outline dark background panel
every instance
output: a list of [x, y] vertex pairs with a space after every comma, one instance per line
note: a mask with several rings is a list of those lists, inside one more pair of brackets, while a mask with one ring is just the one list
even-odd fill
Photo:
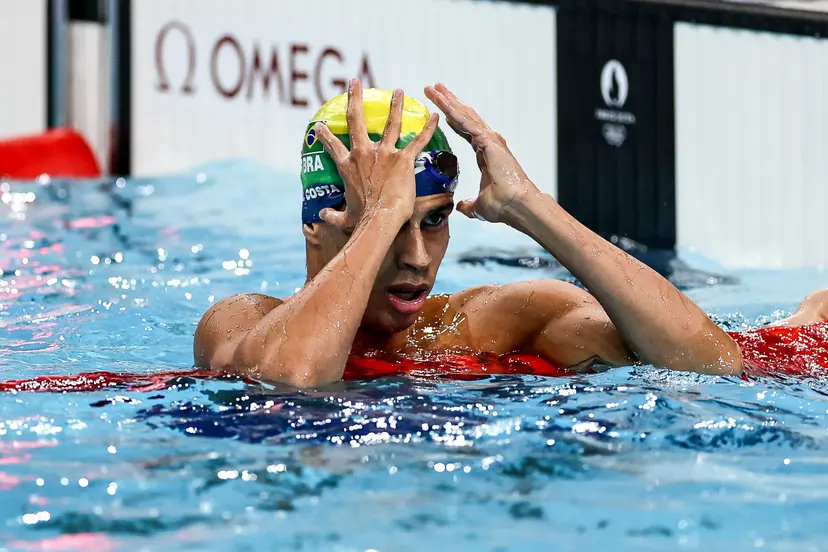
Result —
[[[672, 21], [656, 12], [642, 12], [626, 1], [604, 6], [597, 2], [560, 1], [557, 15], [558, 59], [558, 194], [561, 205], [586, 225], [605, 237], [624, 236], [651, 248], [672, 249], [675, 244], [675, 207]], [[621, 106], [607, 104], [602, 93], [602, 71], [609, 60], [617, 60], [624, 68], [618, 78], [628, 82], [626, 100]], [[602, 120], [596, 116], [596, 110], [617, 114], [622, 121]], [[606, 137], [607, 125], [611, 134], [623, 133], [621, 143], [611, 143]], [[611, 87], [610, 98], [620, 98], [618, 91], [625, 88], [619, 84]]]
[[68, 0], [69, 19], [73, 21], [106, 22], [106, 8], [107, 0]]

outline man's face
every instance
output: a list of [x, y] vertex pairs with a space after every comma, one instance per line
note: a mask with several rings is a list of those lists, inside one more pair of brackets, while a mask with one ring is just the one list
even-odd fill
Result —
[[[448, 193], [416, 198], [414, 214], [401, 229], [383, 261], [372, 290], [361, 326], [376, 332], [391, 333], [401, 331], [413, 324], [435, 282], [437, 272], [447, 249], [449, 238], [448, 217], [453, 208], [452, 195]], [[345, 246], [349, 237], [331, 227], [326, 227], [323, 232], [322, 247], [327, 263]]]

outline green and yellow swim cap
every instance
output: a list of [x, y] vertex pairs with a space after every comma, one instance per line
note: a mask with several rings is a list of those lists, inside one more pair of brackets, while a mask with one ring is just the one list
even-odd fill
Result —
[[[334, 135], [350, 149], [350, 140], [346, 118], [347, 114], [348, 94], [344, 93], [331, 99], [322, 106], [310, 121], [306, 129], [302, 150], [301, 180], [303, 188], [303, 205], [302, 214], [303, 224], [320, 221], [318, 214], [321, 209], [340, 205], [344, 199], [344, 184], [333, 159], [324, 149], [313, 128], [317, 122], [324, 122]], [[456, 159], [453, 155], [447, 139], [439, 126], [418, 160], [415, 171], [418, 196], [449, 192], [453, 191], [457, 180]], [[377, 142], [381, 139], [390, 111], [393, 91], [369, 88], [363, 90], [363, 111], [370, 140]], [[404, 148], [425, 127], [430, 115], [426, 106], [412, 97], [404, 96], [400, 138], [396, 143], [397, 148]], [[453, 170], [443, 171], [436, 168], [433, 161], [442, 154], [444, 166], [447, 153], [453, 160]]]

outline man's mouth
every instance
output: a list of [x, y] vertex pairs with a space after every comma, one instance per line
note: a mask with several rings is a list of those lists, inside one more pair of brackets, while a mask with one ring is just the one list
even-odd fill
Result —
[[422, 307], [425, 301], [429, 287], [425, 284], [418, 285], [406, 284], [391, 286], [386, 290], [386, 295], [393, 308], [399, 312], [405, 314], [412, 314], [418, 312]]

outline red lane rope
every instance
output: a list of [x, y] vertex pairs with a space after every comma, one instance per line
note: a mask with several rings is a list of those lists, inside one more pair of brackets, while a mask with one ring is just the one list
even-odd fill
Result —
[[[500, 374], [528, 374], [552, 377], [568, 376], [574, 373], [533, 355], [515, 354], [499, 356], [490, 353], [474, 354], [427, 354], [415, 359], [387, 355], [367, 356], [351, 356], [342, 379], [349, 380], [367, 380], [396, 375], [410, 375], [418, 377], [438, 377], [459, 380], [474, 380]], [[767, 327], [744, 332], [728, 332], [740, 346], [745, 366], [745, 377], [772, 376], [828, 377], [828, 322], [793, 328], [781, 327]], [[177, 378], [216, 379], [227, 377], [223, 372], [199, 369], [182, 371], [168, 371], [152, 373], [117, 373], [101, 371], [69, 375], [42, 376], [31, 379], [0, 382], [0, 392], [87, 392], [110, 388], [123, 388], [129, 391], [148, 391], [165, 389], [175, 384]], [[253, 379], [244, 378], [247, 383], [256, 383]]]
[[[390, 376], [407, 374], [422, 377], [442, 377], [461, 380], [468, 379], [480, 379], [497, 374], [533, 374], [549, 376], [563, 376], [571, 373], [533, 355], [508, 355], [500, 358], [491, 354], [469, 355], [442, 354], [432, 355], [415, 360], [391, 356], [351, 357], [346, 367], [343, 380], [367, 380]], [[151, 373], [119, 373], [100, 371], [69, 375], [49, 375], [29, 379], [0, 382], [0, 392], [87, 392], [110, 388], [122, 388], [128, 391], [148, 391], [164, 389], [174, 385], [177, 378], [187, 377], [201, 379], [216, 379], [229, 376], [221, 372], [199, 369], [182, 371], [167, 371]], [[256, 380], [244, 378], [250, 384]]]
[[173, 384], [175, 379], [183, 377], [189, 377], [201, 379], [212, 379], [222, 377], [222, 373], [214, 371], [196, 369], [185, 371], [169, 371], [153, 373], [118, 373], [103, 371], [92, 372], [70, 375], [41, 376], [31, 379], [0, 382], [0, 391], [5, 392], [83, 392], [94, 391], [107, 388], [124, 387], [131, 391], [148, 391], [166, 388]]
[[739, 344], [742, 354], [745, 372], [749, 375], [760, 376], [774, 376], [825, 377], [828, 373], [828, 321], [797, 327], [767, 327], [744, 332], [729, 332], [730, 336]]

